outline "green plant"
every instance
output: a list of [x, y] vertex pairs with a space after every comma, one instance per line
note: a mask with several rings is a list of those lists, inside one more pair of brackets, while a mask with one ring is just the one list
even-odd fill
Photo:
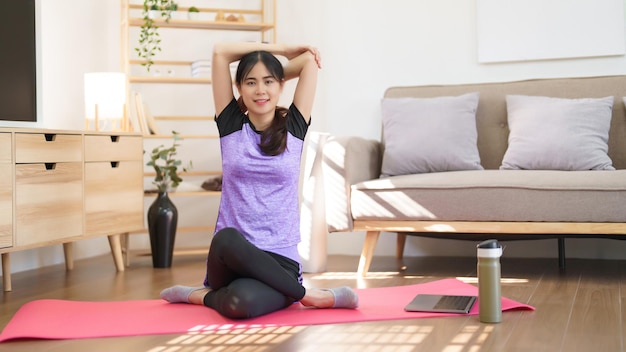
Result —
[[167, 11], [171, 12], [179, 10], [178, 9], [178, 4], [172, 1], [168, 1], [170, 2], [164, 6], [164, 10]]
[[141, 27], [139, 36], [138, 45], [135, 49], [139, 57], [143, 60], [142, 65], [146, 67], [149, 72], [151, 67], [154, 63], [153, 58], [157, 52], [161, 51], [161, 41], [155, 21], [150, 14], [150, 11], [160, 11], [162, 16], [167, 24], [171, 18], [171, 12], [178, 10], [178, 5], [172, 0], [144, 0], [142, 14], [144, 23]]
[[188, 10], [188, 12], [197, 12], [195, 13], [199, 12], [199, 9], [197, 7], [193, 6], [191, 6]]
[[[181, 138], [178, 132], [172, 131], [173, 138], [174, 140], [171, 147], [165, 147], [164, 145], [160, 145], [152, 150], [150, 161], [146, 163], [147, 166], [151, 166], [155, 169], [156, 175], [153, 184], [157, 186], [159, 192], [165, 192], [178, 186], [183, 180], [178, 174], [178, 167], [182, 165], [182, 161], [175, 158], [179, 146], [178, 142]], [[192, 167], [191, 160], [187, 167], [183, 167], [183, 171], [186, 171]]]

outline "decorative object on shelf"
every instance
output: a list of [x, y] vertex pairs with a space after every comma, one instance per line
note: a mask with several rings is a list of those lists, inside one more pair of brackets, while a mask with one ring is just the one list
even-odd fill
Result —
[[[177, 208], [168, 196], [168, 191], [176, 188], [182, 180], [178, 173], [178, 167], [183, 163], [175, 158], [179, 144], [177, 143], [180, 139], [178, 132], [172, 131], [174, 141], [171, 147], [167, 148], [161, 145], [152, 150], [150, 161], [145, 165], [154, 167], [156, 174], [153, 184], [157, 185], [158, 191], [158, 195], [148, 210], [147, 218], [153, 264], [154, 268], [166, 268], [171, 266], [176, 233], [178, 214]], [[183, 168], [184, 172], [188, 168]]]
[[209, 178], [203, 182], [201, 186], [203, 190], [212, 191], [221, 191], [222, 187], [222, 175], [218, 175], [220, 176], [216, 176]]
[[126, 77], [124, 73], [118, 72], [93, 72], [84, 74], [85, 115], [85, 129], [98, 131], [102, 130], [111, 131], [129, 131], [128, 120], [126, 113]]
[[177, 3], [172, 0], [144, 0], [142, 13], [144, 22], [141, 28], [139, 36], [138, 45], [135, 50], [140, 58], [145, 61], [141, 64], [145, 66], [149, 72], [151, 66], [154, 64], [153, 59], [157, 52], [161, 50], [160, 44], [161, 40], [158, 31], [158, 26], [155, 25], [156, 16], [154, 12], [160, 12], [161, 17], [168, 23], [171, 18], [172, 12], [178, 9]]
[[197, 7], [193, 6], [191, 6], [188, 10], [188, 19], [191, 20], [198, 20], [199, 16], [199, 10]]
[[167, 268], [171, 267], [176, 234], [178, 214], [177, 208], [168, 196], [168, 191], [159, 191], [158, 195], [148, 210], [147, 216], [153, 266], [156, 268]]
[[215, 19], [216, 22], [225, 21], [225, 16], [223, 11], [221, 10], [219, 11], [217, 11]]
[[245, 22], [245, 19], [242, 14], [238, 16], [237, 16], [234, 14], [229, 14], [225, 19], [226, 21], [231, 22]]

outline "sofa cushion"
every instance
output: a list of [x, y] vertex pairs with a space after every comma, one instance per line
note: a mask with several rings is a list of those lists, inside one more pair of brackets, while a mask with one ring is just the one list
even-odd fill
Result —
[[382, 115], [384, 150], [381, 174], [385, 176], [391, 176], [418, 173], [464, 170], [482, 170], [477, 145], [476, 112], [479, 97], [479, 93], [470, 93], [465, 95], [428, 98], [386, 98], [382, 100]]
[[450, 221], [525, 221], [626, 222], [626, 170], [605, 171], [577, 171], [530, 170], [474, 170], [398, 176], [362, 182], [353, 185], [351, 191], [351, 210], [354, 220], [427, 220]]
[[506, 95], [509, 130], [509, 144], [502, 162], [501, 169], [567, 170], [615, 170], [608, 155], [608, 138], [614, 97], [577, 99], [567, 99], [538, 96]]

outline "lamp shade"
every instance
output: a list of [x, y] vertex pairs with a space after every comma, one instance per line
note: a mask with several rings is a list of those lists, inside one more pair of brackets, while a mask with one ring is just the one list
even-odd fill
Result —
[[120, 72], [93, 72], [91, 73], [86, 73], [84, 77], [84, 83], [85, 105], [86, 118], [93, 120], [96, 116], [96, 104], [99, 119], [122, 119], [124, 115], [124, 106], [126, 98], [126, 81], [125, 74]]

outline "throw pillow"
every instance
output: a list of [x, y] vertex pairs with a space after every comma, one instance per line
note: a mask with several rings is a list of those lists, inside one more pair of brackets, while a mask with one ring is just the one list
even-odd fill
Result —
[[382, 103], [383, 136], [385, 147], [382, 163], [382, 176], [388, 176], [421, 173], [464, 170], [482, 170], [477, 145], [476, 112], [480, 94], [476, 92], [454, 97], [450, 96], [430, 98], [383, 98]]
[[612, 161], [608, 155], [608, 137], [612, 113], [613, 97], [573, 99], [556, 98], [537, 96], [510, 95], [506, 97], [509, 129], [508, 147], [500, 169], [568, 170], [613, 170]]

